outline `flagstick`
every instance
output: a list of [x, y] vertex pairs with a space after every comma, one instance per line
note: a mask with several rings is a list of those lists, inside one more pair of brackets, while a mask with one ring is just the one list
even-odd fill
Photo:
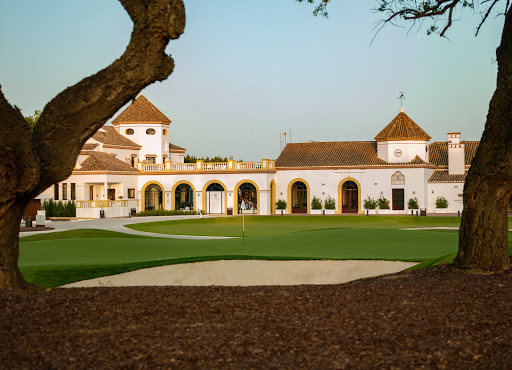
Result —
[[245, 243], [244, 234], [245, 226], [244, 217], [244, 213], [242, 210], [243, 220], [243, 246]]

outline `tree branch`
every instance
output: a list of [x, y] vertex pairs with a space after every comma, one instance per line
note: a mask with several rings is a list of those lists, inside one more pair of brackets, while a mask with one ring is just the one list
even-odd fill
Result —
[[55, 97], [44, 109], [33, 133], [34, 146], [41, 163], [41, 181], [36, 191], [41, 191], [51, 185], [68, 177], [74, 166], [76, 158], [86, 140], [91, 136], [121, 107], [133, 98], [138, 92], [151, 83], [164, 80], [170, 75], [174, 67], [174, 63], [171, 57], [165, 54], [165, 49], [170, 39], [176, 39], [183, 33], [185, 25], [185, 10], [182, 0], [120, 0], [134, 24], [130, 42], [122, 56], [108, 67], [68, 88]]

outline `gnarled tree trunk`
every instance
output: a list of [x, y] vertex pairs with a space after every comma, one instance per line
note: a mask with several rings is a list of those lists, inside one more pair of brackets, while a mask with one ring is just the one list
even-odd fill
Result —
[[459, 247], [458, 254], [454, 262], [455, 268], [484, 271], [501, 271], [510, 269], [510, 261], [508, 253], [508, 206], [509, 200], [512, 195], [512, 12], [507, 12], [501, 43], [497, 50], [498, 71], [497, 82], [497, 87], [491, 101], [484, 133], [465, 182], [463, 198], [464, 208], [459, 236]]
[[123, 55], [108, 67], [68, 88], [55, 97], [44, 109], [32, 133], [19, 110], [9, 104], [0, 89], [0, 276], [0, 288], [24, 289], [29, 287], [18, 270], [18, 238], [20, 222], [25, 208], [32, 198], [53, 184], [66, 179], [71, 173], [78, 155], [86, 140], [91, 136], [119, 109], [149, 84], [166, 79], [172, 72], [174, 65], [172, 58], [164, 53], [170, 39], [176, 39], [183, 33], [185, 25], [185, 10], [182, 0], [120, 0], [133, 22], [134, 26], [129, 45]]

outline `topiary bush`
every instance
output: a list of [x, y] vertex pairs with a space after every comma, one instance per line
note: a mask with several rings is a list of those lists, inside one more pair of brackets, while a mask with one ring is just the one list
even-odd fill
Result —
[[448, 208], [448, 202], [446, 198], [442, 196], [438, 196], [436, 200], [436, 208]]
[[327, 209], [335, 209], [336, 207], [336, 202], [334, 198], [330, 196], [329, 196], [325, 199], [324, 204], [324, 208]]
[[286, 209], [287, 203], [285, 200], [281, 199], [279, 199], [276, 203], [276, 209], [281, 210], [282, 210]]
[[322, 203], [320, 199], [318, 197], [314, 196], [313, 197], [311, 203], [311, 209], [313, 209], [317, 210], [322, 209]]
[[387, 200], [382, 194], [377, 201], [378, 203], [379, 209], [390, 209], [389, 202], [388, 198]]
[[48, 199], [50, 200], [45, 200], [41, 206], [41, 209], [45, 210], [46, 214], [46, 217], [76, 217], [76, 205], [74, 201], [55, 201], [52, 199]]
[[367, 199], [364, 200], [364, 208], [367, 209], [372, 209], [372, 210], [377, 208], [378, 203], [375, 199], [368, 196]]
[[417, 198], [416, 197], [414, 198], [410, 198], [408, 202], [408, 208], [411, 209], [419, 209], [419, 206]]

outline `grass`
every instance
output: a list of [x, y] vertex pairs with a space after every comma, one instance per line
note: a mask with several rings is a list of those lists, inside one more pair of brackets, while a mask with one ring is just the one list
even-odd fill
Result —
[[[457, 251], [457, 230], [436, 230], [404, 231], [399, 228], [408, 227], [457, 226], [461, 219], [446, 217], [440, 218], [400, 217], [268, 217], [246, 217], [246, 233], [250, 236], [244, 239], [188, 240], [141, 236], [104, 230], [86, 229], [40, 234], [20, 238], [20, 269], [27, 280], [48, 287], [53, 287], [76, 281], [152, 267], [179, 263], [226, 259], [269, 259], [276, 260], [331, 259], [337, 260], [358, 259], [416, 261], [431, 265], [447, 259]], [[200, 226], [189, 220], [183, 220], [135, 225], [138, 230], [145, 226], [144, 231], [176, 233], [180, 234], [191, 233], [196, 226], [202, 230], [200, 234], [238, 236], [241, 218], [203, 218]]]
[[[292, 233], [308, 230], [319, 230], [349, 228], [370, 228], [374, 229], [387, 228], [395, 229], [417, 227], [460, 227], [460, 217], [424, 217], [402, 216], [345, 216], [341, 217], [331, 216], [246, 216], [245, 221], [245, 235], [249, 237], [256, 236]], [[242, 217], [216, 218], [201, 218], [196, 219], [178, 220], [133, 224], [126, 226], [136, 230], [167, 234], [225, 236], [242, 236]]]

